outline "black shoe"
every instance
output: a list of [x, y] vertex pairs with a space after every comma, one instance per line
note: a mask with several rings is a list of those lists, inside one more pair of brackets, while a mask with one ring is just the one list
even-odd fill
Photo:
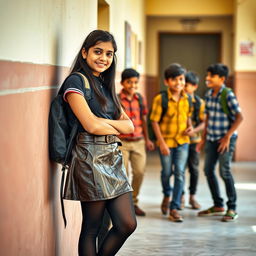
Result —
[[136, 205], [134, 206], [135, 212], [135, 214], [138, 216], [144, 216], [147, 214], [145, 212]]

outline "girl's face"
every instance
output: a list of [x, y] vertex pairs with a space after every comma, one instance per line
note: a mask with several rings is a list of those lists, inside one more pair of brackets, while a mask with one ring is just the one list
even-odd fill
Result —
[[100, 42], [90, 48], [89, 49], [87, 53], [83, 47], [82, 52], [82, 56], [86, 61], [89, 67], [91, 68], [93, 75], [98, 76], [103, 72], [108, 69], [111, 65], [114, 57], [114, 50], [111, 42]]

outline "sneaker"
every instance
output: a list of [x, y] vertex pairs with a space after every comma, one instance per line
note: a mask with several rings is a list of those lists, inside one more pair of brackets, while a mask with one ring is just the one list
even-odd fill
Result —
[[146, 214], [143, 210], [136, 205], [134, 206], [135, 212], [135, 214], [138, 216], [145, 216]]
[[183, 218], [182, 217], [178, 212], [176, 209], [171, 209], [173, 210], [170, 210], [169, 216], [169, 220], [175, 222], [183, 222]]
[[238, 217], [238, 214], [233, 210], [227, 210], [226, 214], [224, 215], [221, 221], [226, 222], [231, 222], [235, 221]]
[[164, 196], [164, 197], [161, 204], [161, 210], [163, 215], [166, 215], [168, 210], [169, 206], [170, 197], [166, 196]]
[[216, 207], [214, 206], [210, 208], [209, 209], [198, 212], [198, 216], [223, 216], [225, 213], [225, 211], [223, 207]]
[[191, 208], [197, 210], [201, 208], [201, 206], [195, 199], [191, 199], [190, 198], [189, 203], [191, 206]]

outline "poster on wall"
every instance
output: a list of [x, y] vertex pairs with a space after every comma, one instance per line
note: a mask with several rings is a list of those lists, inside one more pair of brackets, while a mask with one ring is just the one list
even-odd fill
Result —
[[131, 27], [129, 23], [125, 21], [125, 68], [129, 68], [132, 67], [132, 54], [131, 50], [132, 46], [131, 43], [132, 45], [132, 32]]
[[241, 41], [240, 44], [240, 56], [253, 56], [254, 54], [254, 42], [250, 41]]
[[141, 65], [142, 65], [142, 43], [140, 40], [138, 43], [138, 64]]
[[138, 38], [137, 34], [132, 31], [131, 25], [127, 22], [125, 22], [125, 64], [125, 68], [132, 68], [137, 69], [138, 64], [139, 60], [139, 47]]
[[131, 48], [131, 52], [132, 60], [131, 62], [132, 66], [130, 67], [134, 67], [132, 68], [137, 69], [138, 55], [138, 44], [137, 35], [133, 32], [132, 31], [131, 43], [132, 47]]

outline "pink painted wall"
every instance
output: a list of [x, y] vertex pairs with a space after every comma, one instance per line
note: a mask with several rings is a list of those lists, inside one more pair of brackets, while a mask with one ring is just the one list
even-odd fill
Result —
[[244, 118], [243, 122], [239, 128], [239, 135], [236, 150], [236, 157], [235, 155], [237, 161], [256, 161], [256, 141], [255, 137], [256, 127], [256, 117], [255, 113], [256, 109], [256, 102], [255, 98], [256, 92], [256, 72], [235, 72], [235, 92], [237, 96], [241, 106]]
[[[61, 175], [59, 167], [50, 163], [48, 157], [48, 116], [50, 103], [54, 89], [40, 89], [39, 86], [51, 86], [57, 84], [56, 67], [49, 66], [8, 62], [0, 62], [0, 75], [1, 93], [8, 89], [7, 95], [0, 96], [0, 146], [0, 153], [1, 157], [0, 166], [0, 182], [1, 192], [0, 197], [1, 201], [0, 214], [0, 255], [17, 256], [17, 255], [26, 256], [42, 255], [53, 256], [57, 255], [66, 256], [77, 255], [77, 242], [80, 229], [81, 217], [78, 202], [65, 202], [68, 222], [67, 229], [64, 229], [60, 208], [59, 193], [59, 186]], [[17, 89], [32, 89], [32, 87], [38, 91], [20, 93]], [[67, 73], [67, 69], [63, 68], [61, 74]]]

